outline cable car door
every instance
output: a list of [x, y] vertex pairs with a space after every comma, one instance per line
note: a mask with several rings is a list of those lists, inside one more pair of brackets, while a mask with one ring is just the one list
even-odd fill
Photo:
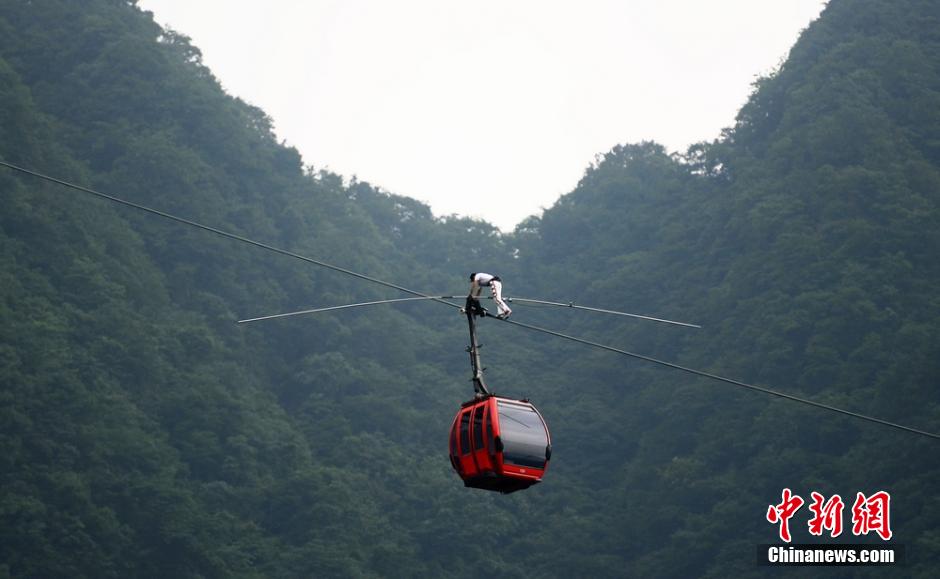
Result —
[[492, 398], [482, 403], [475, 405], [471, 419], [471, 441], [473, 456], [477, 468], [480, 473], [495, 471], [494, 456], [491, 456], [490, 447], [493, 438], [490, 417], [492, 405]]
[[460, 471], [463, 478], [476, 475], [478, 471], [473, 455], [471, 441], [471, 429], [472, 413], [475, 406], [471, 406], [462, 410], [459, 415], [457, 426], [458, 455], [457, 460], [460, 466]]

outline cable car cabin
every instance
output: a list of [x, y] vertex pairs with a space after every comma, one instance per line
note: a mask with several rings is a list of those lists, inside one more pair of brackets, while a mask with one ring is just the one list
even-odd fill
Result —
[[525, 489], [541, 481], [551, 455], [550, 435], [544, 420], [536, 408], [528, 402], [492, 396], [488, 396], [464, 403], [455, 418], [450, 433], [450, 459], [453, 466], [464, 482], [465, 486], [507, 493]]

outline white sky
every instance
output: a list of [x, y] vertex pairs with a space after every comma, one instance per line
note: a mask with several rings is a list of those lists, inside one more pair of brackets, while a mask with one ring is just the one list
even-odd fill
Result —
[[300, 151], [306, 163], [429, 203], [436, 215], [458, 214], [484, 218], [504, 230], [554, 204], [559, 196], [572, 190], [593, 158], [618, 144], [654, 140], [677, 152], [694, 142], [714, 140], [729, 125], [751, 92], [751, 82], [779, 66], [802, 31], [822, 11], [826, 0], [477, 0], [471, 3], [437, 0], [139, 0], [158, 22], [190, 37], [203, 54], [203, 60], [229, 92], [263, 109], [274, 119], [277, 136]]

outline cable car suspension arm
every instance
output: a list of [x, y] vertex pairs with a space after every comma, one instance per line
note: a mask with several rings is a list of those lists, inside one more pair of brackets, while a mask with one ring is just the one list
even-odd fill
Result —
[[485, 310], [482, 309], [473, 297], [467, 296], [464, 311], [467, 317], [469, 327], [470, 341], [470, 346], [467, 348], [470, 358], [473, 375], [472, 379], [476, 395], [488, 396], [490, 393], [483, 379], [483, 369], [479, 352], [480, 346], [477, 340], [474, 316], [479, 315], [488, 316]]

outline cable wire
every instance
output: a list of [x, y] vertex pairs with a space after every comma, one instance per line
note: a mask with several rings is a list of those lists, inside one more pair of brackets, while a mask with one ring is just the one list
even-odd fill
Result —
[[743, 382], [707, 372], [690, 368], [673, 363], [620, 349], [539, 327], [508, 319], [503, 319], [491, 315], [487, 316], [509, 324], [576, 342], [685, 372], [695, 375], [726, 383], [786, 399], [859, 419], [940, 440], [940, 435], [854, 412], [767, 388]]
[[557, 306], [589, 311], [616, 315], [640, 319], [662, 323], [687, 327], [701, 329], [700, 325], [636, 314], [599, 308], [577, 305], [572, 302], [562, 303], [529, 298], [507, 297], [506, 301], [510, 303], [523, 302], [553, 306]]
[[[238, 235], [116, 197], [11, 164], [0, 160], [0, 165], [22, 173], [151, 214], [180, 223], [198, 228], [208, 232], [300, 260], [426, 299], [438, 302], [462, 310], [462, 306], [446, 301], [439, 297], [431, 296], [388, 282]], [[499, 318], [487, 313], [486, 316], [526, 329], [543, 333], [678, 370], [695, 375], [719, 381], [867, 421], [940, 440], [940, 435], [917, 429], [773, 390], [642, 355], [539, 327], [512, 320]]]
[[348, 309], [376, 305], [397, 303], [421, 300], [434, 300], [439, 301], [445, 299], [458, 299], [458, 296], [428, 296], [426, 297], [416, 297], [392, 299], [381, 300], [349, 304], [282, 313], [240, 320], [236, 322], [240, 324], [309, 314]]
[[126, 206], [168, 219], [176, 222], [195, 227], [214, 234], [307, 262], [361, 279], [395, 289], [406, 293], [436, 301], [460, 309], [460, 305], [449, 302], [388, 282], [283, 249], [174, 215], [72, 183], [20, 167], [0, 160], [0, 165], [22, 173]]

